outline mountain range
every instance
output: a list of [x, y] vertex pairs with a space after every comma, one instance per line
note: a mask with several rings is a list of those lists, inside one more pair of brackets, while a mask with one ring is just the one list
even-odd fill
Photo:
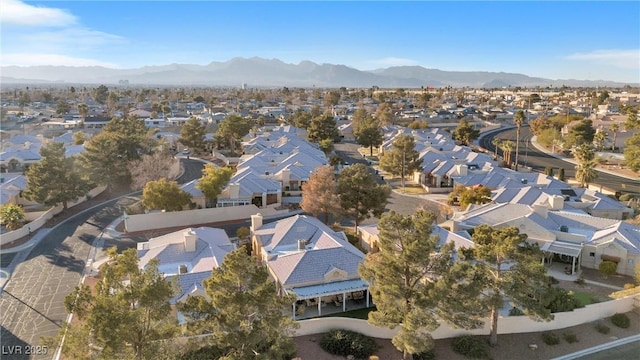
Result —
[[175, 64], [127, 69], [116, 69], [97, 66], [78, 67], [64, 66], [2, 66], [0, 82], [5, 84], [16, 83], [26, 84], [35, 83], [112, 84], [127, 80], [130, 85], [180, 85], [203, 86], [238, 86], [245, 84], [250, 87], [306, 87], [335, 88], [339, 87], [364, 88], [375, 86], [383, 88], [399, 88], [442, 87], [446, 86], [459, 87], [488, 88], [544, 86], [582, 86], [586, 87], [603, 86], [619, 87], [626, 85], [636, 85], [603, 80], [594, 81], [569, 79], [554, 80], [514, 73], [470, 71], [446, 71], [415, 66], [399, 66], [367, 71], [363, 71], [343, 65], [319, 64], [309, 61], [303, 61], [298, 64], [289, 64], [277, 59], [254, 58], [234, 58], [225, 62], [212, 62], [207, 65]]

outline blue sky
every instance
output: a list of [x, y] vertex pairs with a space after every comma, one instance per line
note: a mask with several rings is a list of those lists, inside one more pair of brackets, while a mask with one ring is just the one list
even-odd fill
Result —
[[363, 70], [402, 65], [416, 65], [444, 70], [514, 72], [554, 79], [597, 79], [640, 83], [640, 3], [632, 1], [618, 2], [503, 2], [442, 2], [424, 1], [402, 2], [328, 2], [245, 2], [197, 1], [185, 2], [161, 1], [40, 1], [0, 0], [1, 42], [1, 65], [100, 65], [119, 68], [127, 68], [175, 63], [207, 64], [213, 61], [226, 61], [236, 57], [278, 58], [288, 63], [309, 60], [318, 63], [342, 64]]

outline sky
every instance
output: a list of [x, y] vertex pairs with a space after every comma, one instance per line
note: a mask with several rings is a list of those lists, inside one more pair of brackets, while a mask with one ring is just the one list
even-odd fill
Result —
[[317, 63], [340, 64], [363, 70], [409, 65], [452, 71], [481, 71], [512, 72], [553, 79], [603, 80], [640, 83], [640, 1], [607, 2], [557, 1], [522, 2], [492, 1], [457, 2], [413, 1], [408, 2], [362, 1], [284, 1], [234, 2], [212, 1], [40, 1], [0, 0], [0, 65], [36, 65], [101, 66], [116, 68], [129, 68], [176, 63], [205, 65], [213, 61], [224, 62], [236, 57], [276, 58], [294, 64], [307, 60]]

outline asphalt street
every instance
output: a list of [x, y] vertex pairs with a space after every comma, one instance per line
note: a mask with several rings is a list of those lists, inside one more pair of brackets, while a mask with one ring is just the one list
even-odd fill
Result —
[[[555, 172], [557, 175], [557, 169], [564, 168], [566, 178], [575, 178], [575, 164], [556, 158], [536, 149], [531, 143], [532, 134], [529, 127], [525, 126], [521, 131], [519, 162], [520, 166], [530, 166], [534, 171], [543, 172], [546, 167], [556, 168]], [[636, 181], [622, 177], [599, 171], [598, 177], [594, 183], [615, 191], [634, 193], [640, 193], [640, 180]], [[480, 139], [479, 145], [493, 154], [496, 148], [490, 143], [494, 137], [504, 140], [509, 140], [516, 141], [516, 130], [514, 128], [488, 134]], [[498, 154], [503, 157], [502, 150], [498, 149]], [[511, 156], [515, 161], [515, 151]]]
[[[47, 354], [33, 355], [25, 355], [26, 346], [38, 346], [42, 336], [55, 336], [67, 317], [63, 299], [79, 284], [93, 241], [102, 234], [103, 229], [121, 215], [121, 208], [130, 204], [132, 199], [125, 198], [118, 201], [114, 201], [72, 218], [50, 231], [40, 243], [31, 249], [26, 259], [17, 266], [0, 297], [0, 343], [2, 347], [0, 359], [51, 359], [56, 349], [48, 349]], [[203, 163], [196, 160], [182, 159], [184, 174], [177, 180], [182, 183], [200, 177]], [[131, 239], [112, 239], [105, 241], [105, 246], [116, 246], [120, 249], [136, 246]], [[7, 352], [15, 349], [23, 349], [21, 354]]]

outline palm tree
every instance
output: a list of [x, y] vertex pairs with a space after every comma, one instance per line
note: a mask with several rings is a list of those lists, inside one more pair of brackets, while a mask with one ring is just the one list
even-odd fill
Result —
[[503, 151], [503, 157], [505, 161], [505, 162], [510, 169], [511, 166], [511, 151], [513, 150], [514, 146], [514, 142], [510, 140], [506, 140], [501, 142], [500, 146]]
[[593, 161], [582, 162], [576, 165], [576, 180], [581, 183], [581, 187], [585, 188], [586, 187], [597, 178], [598, 175], [595, 169], [596, 165], [596, 162], [592, 160]]
[[515, 169], [513, 170], [517, 171], [518, 169], [518, 160], [519, 150], [520, 138], [521, 128], [525, 121], [525, 116], [523, 111], [522, 110], [518, 110], [514, 118], [514, 120], [516, 127], [516, 134], [515, 155]]
[[502, 141], [500, 138], [494, 137], [491, 142], [491, 143], [494, 147], [494, 158], [498, 159], [497, 158], [498, 154], [498, 149]]
[[611, 130], [613, 134], [612, 151], [615, 151], [616, 142], [617, 138], [617, 133], [619, 129], [619, 124], [617, 123], [615, 123], [611, 125]]

